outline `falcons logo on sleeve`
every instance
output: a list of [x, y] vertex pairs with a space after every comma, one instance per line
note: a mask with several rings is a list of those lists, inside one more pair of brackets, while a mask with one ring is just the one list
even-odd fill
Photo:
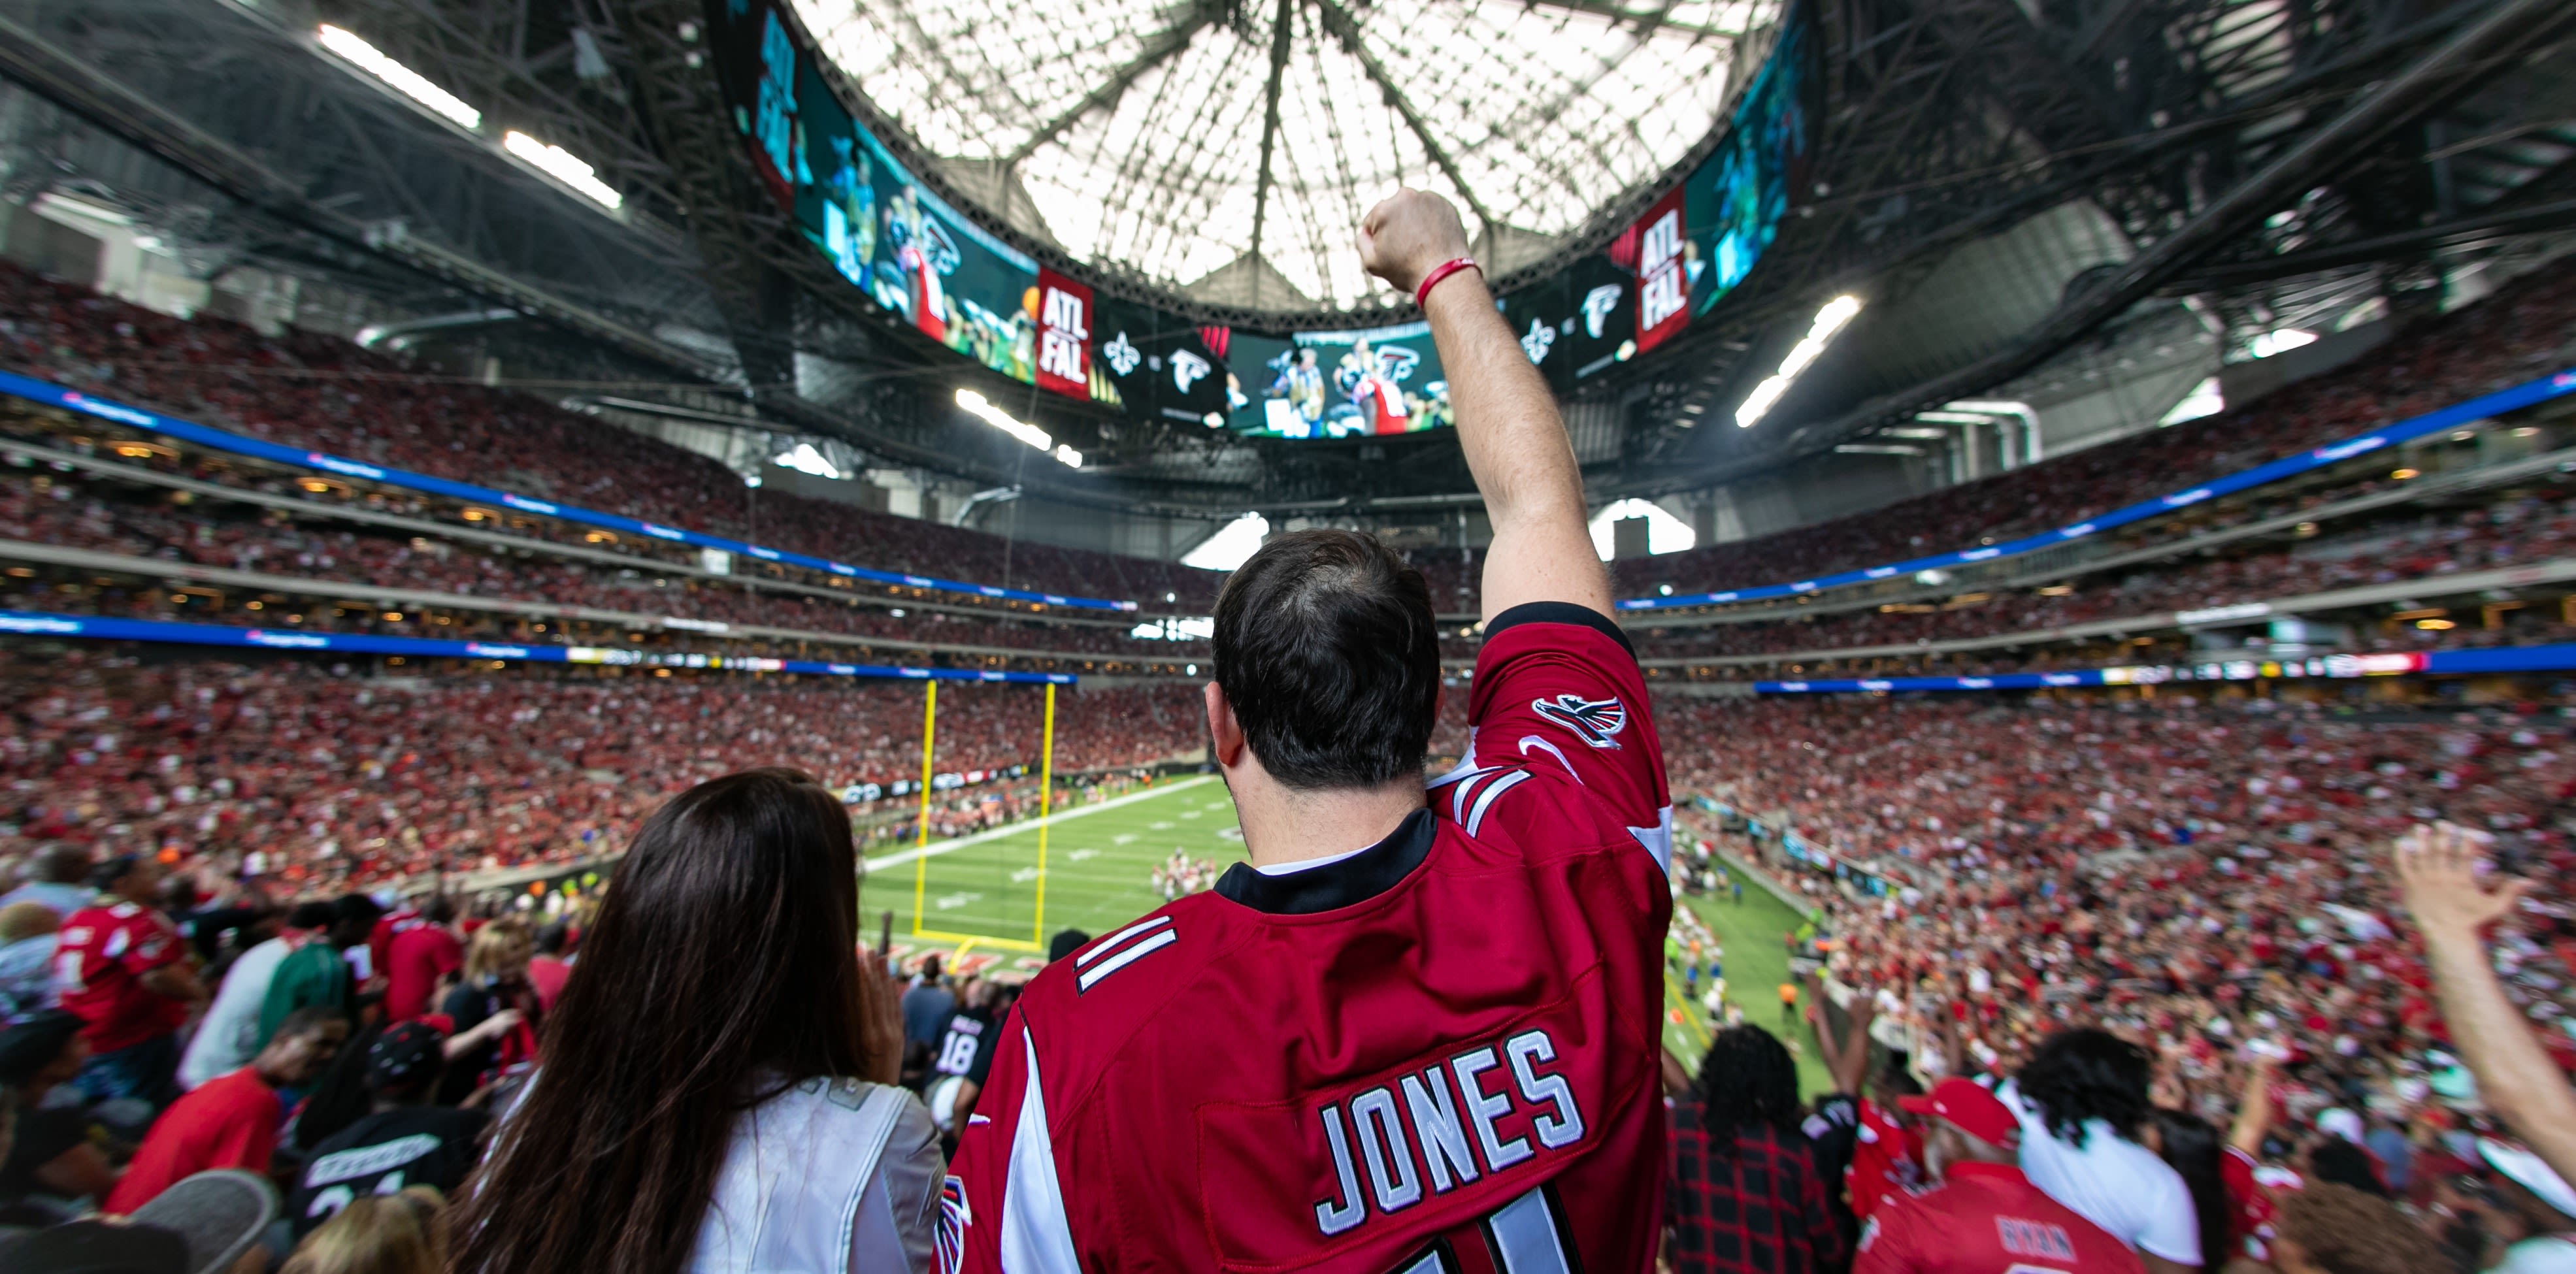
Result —
[[947, 1175], [939, 1199], [940, 1214], [935, 1233], [936, 1257], [941, 1274], [959, 1274], [965, 1256], [965, 1232], [972, 1220], [971, 1209], [966, 1199], [962, 1180], [954, 1175]]
[[1533, 700], [1532, 709], [1541, 715], [1569, 729], [1591, 747], [1606, 749], [1620, 748], [1614, 737], [1625, 727], [1628, 717], [1624, 704], [1616, 697], [1597, 701], [1589, 701], [1570, 693], [1557, 695], [1553, 700], [1545, 698]]

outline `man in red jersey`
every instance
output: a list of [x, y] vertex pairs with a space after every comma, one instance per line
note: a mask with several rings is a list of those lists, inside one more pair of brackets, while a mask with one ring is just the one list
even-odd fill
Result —
[[2000, 1099], [1970, 1080], [1945, 1078], [1928, 1096], [1899, 1098], [1899, 1107], [1930, 1122], [1925, 1142], [1927, 1166], [1941, 1185], [1883, 1201], [1864, 1228], [1852, 1274], [2139, 1274], [2144, 1266], [2127, 1245], [2028, 1182], [2017, 1164], [2020, 1121]]
[[96, 903], [67, 916], [58, 935], [55, 974], [60, 1006], [81, 1017], [93, 1057], [73, 1083], [96, 1099], [139, 1098], [160, 1109], [179, 1096], [176, 1074], [181, 1055], [176, 1030], [208, 995], [186, 958], [187, 948], [171, 923], [152, 904], [163, 876], [158, 863], [147, 855], [124, 855], [102, 863], [91, 878], [102, 894]]
[[1474, 731], [1464, 763], [1426, 788], [1421, 771], [1441, 692], [1436, 624], [1424, 580], [1370, 535], [1311, 530], [1277, 537], [1231, 576], [1215, 609], [1215, 681], [1205, 690], [1214, 754], [1237, 805], [1249, 863], [1039, 972], [1006, 1022], [944, 1198], [942, 1268], [1027, 1274], [1193, 1269], [1505, 1274], [1646, 1269], [1653, 1264], [1666, 1167], [1658, 1056], [1671, 813], [1662, 758], [1640, 674], [1588, 534], [1579, 473], [1555, 405], [1472, 267], [1456, 210], [1435, 196], [1406, 190], [1371, 211], [1360, 238], [1367, 268], [1421, 300], [1453, 389], [1459, 441], [1493, 519], [1482, 597], [1487, 630], [1467, 709]]
[[463, 946], [452, 926], [455, 916], [455, 903], [445, 895], [435, 895], [422, 906], [417, 922], [395, 933], [388, 944], [386, 964], [380, 971], [387, 979], [383, 1002], [384, 1020], [389, 1024], [414, 1019], [429, 1013], [440, 980], [461, 969]]

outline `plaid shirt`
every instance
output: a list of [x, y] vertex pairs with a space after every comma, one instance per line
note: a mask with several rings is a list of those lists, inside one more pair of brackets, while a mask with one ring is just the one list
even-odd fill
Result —
[[1731, 1154], [1722, 1153], [1702, 1127], [1699, 1103], [1686, 1097], [1674, 1107], [1674, 1181], [1667, 1193], [1667, 1220], [1674, 1233], [1674, 1269], [1681, 1274], [1800, 1274], [1841, 1268], [1848, 1256], [1809, 1145], [1803, 1137], [1759, 1126], [1736, 1133]]

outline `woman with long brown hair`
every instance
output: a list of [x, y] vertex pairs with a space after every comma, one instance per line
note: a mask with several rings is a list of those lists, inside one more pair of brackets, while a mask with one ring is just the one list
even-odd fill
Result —
[[453, 1236], [454, 1268], [479, 1274], [659, 1274], [696, 1269], [926, 1270], [943, 1170], [928, 1112], [893, 1083], [900, 1062], [901, 1026], [885, 971], [857, 955], [855, 847], [841, 802], [802, 773], [765, 768], [714, 779], [676, 797], [646, 821], [614, 879], [542, 1037], [542, 1064], [465, 1198]]

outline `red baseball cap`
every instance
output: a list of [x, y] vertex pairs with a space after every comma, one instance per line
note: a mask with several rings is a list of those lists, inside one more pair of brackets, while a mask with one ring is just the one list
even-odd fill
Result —
[[1910, 1113], [1943, 1119], [1971, 1137], [2005, 1150], [2017, 1146], [2021, 1125], [2012, 1111], [1993, 1093], [1965, 1078], [1944, 1078], [1928, 1095], [1898, 1097], [1898, 1107]]

